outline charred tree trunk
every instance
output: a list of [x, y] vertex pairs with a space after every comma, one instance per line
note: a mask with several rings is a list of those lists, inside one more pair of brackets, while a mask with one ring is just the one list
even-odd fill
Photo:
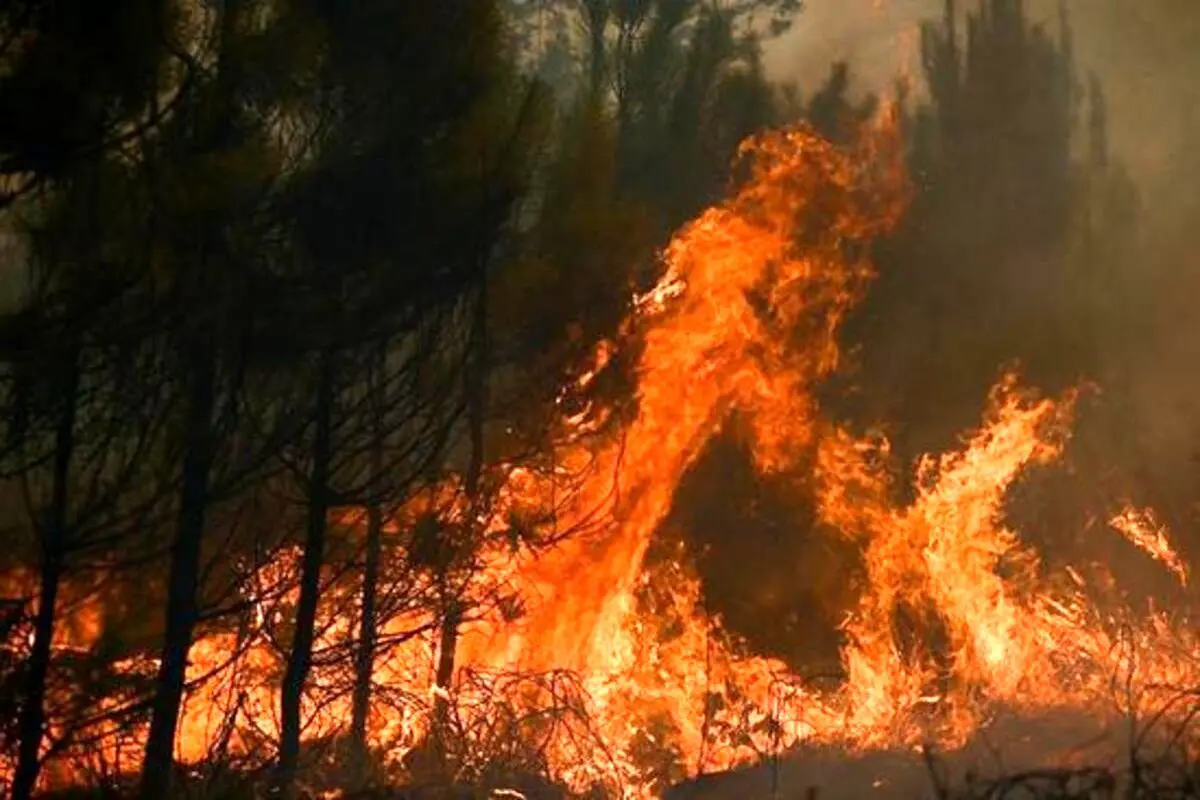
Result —
[[360, 775], [364, 773], [369, 763], [367, 733], [373, 675], [378, 638], [376, 627], [376, 599], [381, 556], [383, 517], [382, 509], [378, 503], [372, 502], [367, 509], [367, 527], [360, 627], [354, 665], [355, 677], [352, 701], [351, 744], [355, 766]]
[[376, 613], [376, 600], [382, 549], [383, 514], [379, 496], [382, 488], [383, 454], [384, 372], [387, 350], [386, 342], [374, 357], [368, 378], [368, 390], [371, 400], [370, 420], [372, 441], [370, 457], [369, 500], [367, 504], [367, 524], [361, 604], [360, 629], [354, 663], [355, 678], [353, 691], [350, 742], [358, 776], [364, 776], [368, 765], [367, 723], [369, 715], [373, 673], [377, 648]]
[[[170, 554], [164, 634], [140, 783], [141, 800], [160, 800], [168, 796], [174, 764], [174, 748], [193, 633], [199, 617], [199, 590], [202, 550], [210, 490], [211, 472], [216, 448], [214, 422], [218, 390], [219, 351], [217, 343], [221, 329], [216, 317], [221, 286], [210, 273], [223, 265], [212, 255], [223, 252], [221, 219], [210, 220], [205, 242], [190, 279], [181, 280], [180, 288], [193, 294], [176, 298], [176, 313], [188, 315], [190, 303], [202, 304], [199, 320], [186, 320], [180, 335], [178, 351], [186, 382], [183, 440], [184, 446], [177, 528]], [[214, 115], [199, 122], [197, 149], [218, 151], [230, 146], [234, 132], [234, 89], [230, 59], [242, 12], [242, 0], [225, 0], [219, 13], [216, 99]]]
[[309, 505], [300, 580], [300, 591], [291, 650], [281, 689], [281, 738], [274, 792], [278, 797], [291, 797], [298, 768], [301, 740], [301, 707], [304, 689], [311, 668], [317, 608], [320, 594], [320, 582], [327, 530], [327, 517], [330, 504], [329, 477], [332, 446], [332, 422], [334, 399], [334, 359], [332, 348], [326, 347], [320, 360], [314, 416], [314, 432], [309, 492]]
[[458, 609], [459, 604], [447, 580], [442, 580], [443, 586], [441, 592], [442, 617], [440, 632], [438, 665], [435, 675], [436, 686], [441, 690], [438, 694], [435, 703], [439, 723], [446, 723], [448, 713], [448, 697], [452, 685], [455, 666], [458, 629], [462, 619]]
[[145, 800], [160, 800], [168, 795], [173, 764], [174, 746], [193, 631], [198, 617], [198, 591], [201, 555], [213, 452], [212, 418], [215, 404], [216, 357], [211, 338], [197, 332], [182, 352], [190, 371], [184, 432], [185, 442], [177, 533], [171, 549], [164, 636], [142, 772], [140, 796]]
[[449, 749], [452, 687], [455, 668], [458, 633], [461, 622], [460, 603], [449, 583], [449, 577], [444, 572], [439, 578], [439, 600], [441, 617], [437, 667], [435, 674], [435, 685], [437, 690], [434, 697], [433, 722], [431, 731], [432, 763], [442, 781], [452, 780], [452, 770], [449, 761]]
[[46, 683], [50, 665], [55, 613], [67, 546], [68, 507], [68, 486], [71, 461], [75, 447], [75, 433], [80, 363], [77, 350], [72, 350], [66, 364], [66, 380], [62, 390], [62, 402], [55, 437], [51, 502], [42, 525], [41, 542], [42, 546], [39, 597], [34, 629], [34, 640], [24, 683], [23, 702], [18, 718], [18, 757], [12, 784], [12, 797], [16, 800], [27, 800], [32, 797], [40, 770], [40, 750], [44, 732]]
[[[467, 504], [466, 517], [463, 521], [463, 530], [470, 539], [466, 542], [455, 543], [455, 546], [474, 548], [480, 513], [480, 485], [485, 457], [484, 425], [487, 400], [487, 371], [488, 367], [486, 326], [488, 321], [487, 258], [480, 258], [480, 282], [475, 305], [469, 341], [470, 357], [465, 377], [466, 402], [470, 443], [470, 456], [464, 482]], [[441, 625], [438, 663], [435, 680], [438, 691], [435, 696], [433, 729], [435, 752], [441, 767], [446, 768], [446, 738], [449, 722], [449, 703], [456, 664], [456, 653], [459, 630], [463, 616], [463, 604], [452, 584], [448, 570], [443, 569], [438, 577], [441, 608]]]

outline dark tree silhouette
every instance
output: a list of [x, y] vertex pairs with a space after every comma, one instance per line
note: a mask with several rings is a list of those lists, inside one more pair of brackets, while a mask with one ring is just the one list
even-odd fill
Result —
[[262, 205], [275, 178], [270, 166], [278, 162], [264, 116], [254, 113], [252, 91], [257, 90], [254, 58], [268, 55], [249, 46], [264, 36], [252, 27], [254, 6], [246, 0], [231, 0], [213, 15], [211, 66], [196, 81], [171, 124], [146, 156], [152, 207], [148, 233], [167, 261], [165, 280], [152, 272], [146, 277], [155, 288], [154, 301], [165, 322], [183, 399], [176, 437], [181, 455], [176, 528], [171, 542], [162, 645], [141, 780], [141, 796], [156, 799], [168, 793], [189, 652], [199, 615], [199, 593], [206, 520], [213, 501], [213, 469], [222, 439], [219, 411], [234, 398], [245, 319], [233, 314], [248, 296], [256, 261], [271, 244], [264, 239]]
[[125, 222], [105, 205], [131, 199], [108, 184], [122, 185], [121, 169], [108, 160], [122, 146], [152, 131], [168, 113], [155, 86], [168, 58], [161, 34], [169, 23], [165, 3], [125, 4], [99, 15], [92, 4], [12, 3], [0, 12], [0, 174], [0, 209], [36, 197], [37, 207], [22, 206], [28, 243], [24, 275], [9, 263], [6, 281], [18, 286], [19, 308], [3, 320], [3, 357], [10, 370], [6, 398], [10, 410], [7, 443], [15, 448], [18, 479], [28, 490], [29, 478], [40, 471], [40, 443], [49, 441], [49, 495], [32, 511], [39, 575], [31, 653], [25, 666], [16, 733], [19, 744], [12, 789], [14, 798], [30, 797], [38, 778], [47, 719], [46, 694], [59, 599], [69, 557], [98, 544], [100, 516], [111, 518], [115, 498], [124, 490], [129, 467], [96, 457], [98, 448], [112, 447], [113, 427], [101, 421], [114, 407], [102, 408], [113, 399], [109, 378], [124, 382], [107, 359], [115, 345], [130, 359], [131, 350], [114, 337], [111, 307], [128, 294], [128, 272], [93, 253]]
[[167, 55], [166, 41], [176, 21], [168, 0], [153, 0], [147, 3], [120, 3], [104, 8], [88, 2], [51, 3], [38, 0], [18, 0], [0, 9], [0, 63], [4, 63], [0, 84], [0, 210], [40, 188], [68, 178], [77, 166], [128, 143], [160, 123], [175, 105], [156, 95]]
[[[450, 389], [441, 409], [412, 407], [421, 397], [392, 397], [389, 415], [423, 413], [432, 429], [393, 432], [392, 444], [409, 450], [404, 469], [385, 470], [388, 491], [402, 495], [427, 462], [437, 458], [461, 407], [478, 419], [486, 364], [482, 331], [485, 324], [487, 268], [519, 197], [530, 95], [513, 112], [500, 58], [500, 19], [494, 3], [477, 0], [434, 11], [389, 3], [317, 6], [330, 56], [315, 79], [317, 116], [329, 121], [317, 142], [314, 166], [297, 176], [292, 200], [298, 257], [307, 272], [320, 325], [315, 331], [306, 320], [316, 365], [313, 379], [312, 430], [305, 477], [307, 508], [298, 606], [281, 697], [282, 725], [276, 791], [289, 795], [299, 764], [303, 691], [312, 665], [315, 628], [331, 506], [348, 501], [372, 507], [366, 584], [377, 581], [380, 473], [357, 479], [344, 470], [349, 432], [341, 421], [346, 388], [364, 381], [349, 370], [363, 348], [374, 362], [376, 389], [394, 380], [387, 342], [409, 346], [432, 333], [451, 342], [465, 326], [464, 379], [468, 387], [461, 403]], [[372, 633], [364, 633], [360, 644], [356, 715], [352, 723], [361, 757]], [[456, 614], [442, 608], [444, 657], [453, 660]], [[403, 369], [429, 369], [420, 362], [448, 356], [427, 348]], [[398, 442], [397, 434], [429, 440], [432, 450], [419, 441]], [[373, 601], [365, 596], [363, 615], [374, 614]], [[384, 468], [376, 453], [374, 473]], [[382, 448], [379, 431], [371, 448]], [[331, 230], [330, 219], [343, 221]]]
[[[999, 366], [1019, 360], [1029, 380], [1052, 389], [1096, 374], [1095, 346], [1080, 329], [1093, 330], [1093, 309], [1084, 301], [1112, 288], [1080, 258], [1078, 245], [1089, 214], [1107, 215], [1109, 243], [1130, 231], [1128, 220], [1117, 221], [1114, 204], [1130, 197], [1128, 184], [1114, 183], [1117, 167], [1107, 161], [1100, 87], [1090, 90], [1091, 132], [1085, 128], [1080, 112], [1086, 99], [1075, 69], [1070, 21], [1063, 15], [1056, 35], [1029, 20], [1019, 1], [989, 0], [966, 16], [965, 27], [953, 2], [947, 2], [943, 19], [922, 27], [922, 54], [928, 101], [914, 108], [906, 122], [912, 146], [911, 165], [919, 190], [901, 231], [880, 249], [881, 275], [848, 330], [853, 340], [862, 344], [861, 400], [870, 419], [906, 420], [896, 442], [903, 459], [942, 448], [973, 419]], [[1090, 140], [1093, 154], [1080, 160], [1078, 144]]]

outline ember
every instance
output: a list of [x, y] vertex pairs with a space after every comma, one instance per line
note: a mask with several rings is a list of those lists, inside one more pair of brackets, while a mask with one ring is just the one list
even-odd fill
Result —
[[[1113, 623], [1093, 614], [1083, 594], [1051, 590], [1038, 576], [1037, 559], [1002, 522], [1001, 505], [1008, 487], [1027, 466], [1053, 463], [1068, 432], [1073, 398], [1040, 399], [1009, 375], [995, 388], [983, 422], [958, 452], [925, 458], [918, 466], [919, 497], [907, 506], [895, 505], [888, 483], [886, 440], [860, 438], [823, 420], [811, 389], [838, 365], [837, 327], [873, 274], [854, 247], [886, 231], [901, 214], [906, 190], [893, 131], [885, 120], [853, 149], [838, 148], [803, 127], [761, 136], [743, 148], [754, 175], [734, 197], [691, 222], [672, 242], [658, 303], [639, 306], [646, 344], [638, 366], [637, 419], [612, 438], [566, 436], [580, 452], [562, 456], [564, 464], [587, 462], [587, 477], [556, 524], [567, 528], [588, 516], [590, 531], [538, 555], [497, 546], [471, 589], [483, 596], [504, 585], [526, 610], [514, 619], [497, 608], [465, 625], [459, 644], [459, 677], [449, 694], [467, 750], [456, 755], [465, 762], [492, 755], [477, 729], [504, 707], [525, 707], [531, 717], [504, 735], [546, 735], [550, 772], [580, 791], [596, 785], [651, 796], [661, 781], [639, 754], [648, 747], [668, 751], [687, 774], [727, 769], [800, 744], [836, 744], [851, 750], [963, 745], [997, 706], [1035, 714], [1059, 707], [1118, 714], [1107, 702], [1112, 679], [1134, 666], [1138, 694], [1200, 682], [1186, 667], [1200, 651], [1191, 634], [1159, 618], [1144, 622], [1124, 648]], [[820, 517], [830, 528], [864, 543], [869, 583], [846, 623], [845, 684], [833, 693], [808, 688], [780, 662], [742, 654], [717, 620], [705, 618], [686, 559], [653, 565], [643, 562], [651, 537], [666, 514], [676, 485], [729, 413], [736, 409], [752, 418], [760, 469], [781, 470], [794, 449], [817, 444]], [[198, 687], [187, 699], [178, 748], [180, 760], [199, 764], [217, 747], [249, 756], [277, 735], [274, 678], [283, 666], [263, 631], [201, 638], [193, 647], [189, 677]], [[427, 734], [437, 652], [432, 635], [419, 635], [379, 653], [376, 681], [401, 699], [373, 711], [371, 737], [398, 764]], [[349, 716], [348, 699], [336, 699], [337, 671], [315, 670], [307, 735], [315, 741], [339, 733]], [[1186, 570], [1151, 512], [1124, 509], [1111, 524], [1186, 582]], [[946, 628], [940, 651], [905, 646], [898, 637], [897, 614], [926, 604]], [[551, 494], [557, 476], [510, 470], [496, 520]], [[270, 612], [265, 600], [290, 590], [294, 568], [286, 558], [248, 578], [243, 594], [262, 619]], [[136, 763], [138, 740], [126, 734], [90, 758], [110, 764]], [[402, 511], [390, 528], [397, 537], [424, 513], [460, 514], [449, 486], [446, 503]], [[350, 619], [331, 606], [320, 629], [329, 648], [348, 635]], [[59, 645], [87, 647], [100, 632], [86, 606], [77, 612], [79, 641]], [[421, 618], [400, 615], [381, 638], [427, 627]], [[768, 319], [749, 300], [757, 290], [774, 297]], [[548, 726], [532, 716], [557, 704], [560, 721]], [[154, 673], [149, 662], [123, 665], [129, 672]], [[361, 514], [339, 522], [361, 527]]]
[[[228, 589], [210, 616], [194, 609], [174, 751], [185, 773], [199, 780], [221, 770], [252, 776], [280, 763], [290, 723], [281, 685], [299, 693], [305, 771], [280, 778], [283, 794], [315, 775], [307, 794], [336, 797], [332, 784], [467, 784], [506, 798], [534, 797], [551, 782], [581, 796], [649, 798], [701, 785], [703, 776], [807, 754], [811, 764], [862, 765], [862, 787], [884, 791], [909, 774], [913, 753], [966, 752], [995, 729], [1034, 750], [1050, 720], [1069, 720], [1090, 734], [1133, 719], [1180, 731], [1196, 712], [1181, 696], [1200, 685], [1200, 636], [1187, 620], [1098, 601], [1111, 587], [1090, 585], [1087, 568], [1047, 563], [1007, 517], [1009, 491], [1031, 472], [1058, 469], [1071, 440], [1080, 391], [1042, 392], [1015, 369], [1003, 373], [957, 445], [905, 464], [885, 434], [863, 431], [828, 408], [822, 390], [847, 371], [843, 326], [875, 285], [877, 244], [896, 232], [913, 205], [902, 104], [883, 103], [858, 115], [842, 137], [803, 122], [752, 135], [739, 146], [728, 195], [678, 228], [661, 253], [663, 272], [651, 288], [626, 296], [616, 334], [588, 339], [567, 381], [556, 373], [535, 456], [515, 446], [502, 457], [483, 456], [494, 432], [483, 420], [488, 301], [481, 283], [394, 339], [426, 348], [426, 323], [453, 343], [403, 377], [415, 401], [396, 431], [421, 426], [430, 386], [472, 384], [448, 405], [435, 456], [410, 455], [404, 490], [378, 486], [387, 434], [371, 429], [371, 447], [340, 430], [331, 409], [372, 405], [356, 378], [332, 389], [338, 372], [367, 359], [340, 329], [294, 346], [325, 403], [294, 431], [286, 405], [259, 412], [289, 434], [271, 457], [293, 481], [279, 479], [234, 436], [207, 455], [242, 465], [205, 476], [204, 487], [259, 476], [272, 502], [301, 485], [307, 535], [232, 545], [206, 533], [205, 548], [229, 547], [197, 584], [224, 582]], [[688, 546], [659, 539], [684, 480], [720, 434], [736, 423], [759, 476], [784, 482], [813, 506], [812, 535], [835, 537], [862, 554], [863, 580], [839, 629], [838, 675], [817, 680], [792, 663], [754, 651], [711, 606]], [[102, 552], [75, 574], [45, 557], [41, 573], [22, 564], [0, 575], [0, 596], [18, 598], [11, 625], [0, 611], [1, 657], [18, 665], [45, 651], [45, 721], [29, 718], [43, 767], [23, 780], [46, 790], [122, 783], [141, 769], [164, 670], [153, 646], [118, 647], [111, 624], [133, 601], [137, 558], [92, 542], [78, 552]], [[1185, 590], [1190, 567], [1155, 508], [1107, 507], [1108, 536], [1124, 538]], [[236, 399], [243, 380], [273, 382], [271, 352], [244, 352], [211, 352], [213, 380]], [[331, 316], [371, 278], [408, 303], [421, 303], [374, 274], [378, 252], [367, 248], [359, 272], [327, 291]], [[475, 129], [444, 135], [435, 125], [403, 144], [415, 151], [443, 138], [470, 153], [504, 149]], [[292, 210], [297, 250], [316, 263], [330, 247], [308, 217]], [[470, 157], [421, 175], [450, 204], [469, 192], [456, 184]], [[632, 386], [624, 406], [596, 387], [631, 363]], [[203, 424], [253, 413], [209, 397]], [[343, 66], [345, 86], [312, 92], [324, 102], [348, 92], [360, 65]], [[0, 750], [2, 781], [20, 772], [15, 746]], [[244, 285], [221, 315], [252, 317]], [[315, 181], [321, 194], [340, 180], [340, 155]], [[212, 506], [196, 533], [233, 528]], [[471, 455], [463, 458], [447, 442], [459, 435], [461, 404]], [[343, 753], [355, 719], [370, 752]], [[347, 158], [387, 132], [340, 140]], [[59, 444], [84, 426], [70, 412], [52, 438]], [[475, 282], [480, 253], [453, 252]], [[384, 353], [360, 382], [373, 386], [391, 355]], [[277, 321], [257, 319], [238, 335], [258, 336]], [[427, 234], [430, 241], [464, 239], [454, 226]], [[197, 234], [198, 250], [237, 237]], [[130, 500], [137, 530], [152, 514]], [[279, 119], [287, 119], [292, 96], [281, 90]], [[270, 193], [251, 180], [237, 197]], [[355, 780], [327, 778], [351, 762]], [[1200, 743], [1184, 737], [1178, 744], [1193, 758]], [[226, 168], [215, 156], [192, 172]], [[37, 601], [55, 610], [38, 626]], [[303, 286], [330, 279], [320, 266]], [[13, 418], [28, 400], [14, 389]], [[186, 561], [175, 541], [171, 565]]]

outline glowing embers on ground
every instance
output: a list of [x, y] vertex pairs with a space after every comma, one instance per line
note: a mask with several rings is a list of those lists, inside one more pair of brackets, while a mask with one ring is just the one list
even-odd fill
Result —
[[[891, 503], [886, 442], [855, 437], [822, 419], [811, 389], [838, 366], [838, 326], [872, 276], [864, 245], [896, 223], [907, 191], [895, 137], [886, 126], [865, 136], [856, 148], [840, 149], [803, 130], [772, 134], [749, 143], [750, 179], [730, 200], [686, 226], [667, 249], [668, 273], [643, 306], [644, 347], [638, 367], [638, 417], [597, 457], [598, 468], [576, 499], [579, 509], [604, 508], [611, 522], [599, 536], [567, 542], [517, 573], [528, 612], [518, 621], [494, 620], [463, 639], [463, 666], [487, 669], [570, 670], [581, 676], [584, 710], [606, 753], [601, 760], [582, 758], [576, 741], [551, 742], [547, 754], [557, 773], [579, 787], [601, 780], [650, 791], [663, 772], [721, 769], [806, 740], [857, 748], [962, 742], [997, 704], [1030, 711], [1060, 706], [1103, 708], [1113, 673], [1128, 668], [1128, 653], [1077, 592], [1052, 590], [1040, 576], [1037, 560], [1002, 523], [1001, 506], [1008, 488], [1026, 466], [1049, 463], [1060, 455], [1074, 398], [1038, 399], [1007, 376], [995, 389], [983, 424], [956, 453], [921, 461], [916, 501], [903, 508]], [[657, 567], [670, 575], [647, 573], [643, 562], [650, 538], [664, 518], [679, 481], [728, 414], [735, 409], [751, 421], [757, 465], [764, 471], [785, 469], [803, 449], [816, 447], [819, 516], [830, 527], [863, 543], [869, 580], [858, 607], [846, 623], [845, 682], [839, 690], [821, 695], [790, 677], [781, 663], [737, 654], [716, 622], [699, 611], [697, 586], [677, 562]], [[1190, 679], [1195, 645], [1180, 631], [1168, 655], [1140, 654], [1138, 679], [1144, 687]], [[896, 622], [907, 615], [920, 617], [915, 629], [939, 631], [937, 640], [906, 641]], [[1138, 635], [1154, 640], [1166, 629], [1160, 619], [1139, 627]], [[1165, 563], [1172, 563], [1164, 534], [1152, 540]]]
[[[750, 142], [751, 179], [733, 198], [685, 227], [666, 251], [669, 269], [661, 286], [641, 304], [645, 346], [638, 367], [638, 415], [618, 441], [601, 447], [596, 468], [563, 518], [603, 511], [600, 535], [570, 541], [512, 573], [527, 609], [522, 618], [481, 620], [463, 635], [460, 656], [466, 674], [569, 670], [579, 676], [578, 715], [603, 745], [604, 758], [587, 757], [576, 734], [548, 740], [545, 754], [555, 773], [580, 788], [597, 781], [647, 791], [674, 770], [693, 772], [733, 766], [802, 741], [835, 743], [852, 748], [906, 746], [931, 739], [950, 746], [965, 739], [997, 704], [1028, 711], [1064, 706], [1103, 709], [1113, 673], [1128, 668], [1128, 654], [1077, 591], [1052, 590], [1040, 576], [1037, 560], [1001, 522], [1001, 505], [1008, 488], [1025, 467], [1057, 459], [1067, 432], [1073, 397], [1038, 399], [1007, 376], [995, 389], [983, 424], [958, 452], [920, 462], [917, 500], [904, 508], [892, 504], [886, 441], [859, 438], [824, 421], [810, 390], [838, 366], [837, 326], [871, 278], [863, 246], [894, 223], [902, 210], [905, 187], [894, 138], [886, 128], [864, 138], [857, 149], [840, 149], [800, 129]], [[825, 695], [806, 687], [776, 661], [740, 655], [698, 605], [698, 588], [677, 561], [646, 570], [643, 557], [682, 476], [729, 413], [735, 409], [750, 420], [759, 468], [784, 470], [798, 452], [816, 445], [819, 515], [828, 527], [863, 543], [869, 580], [859, 605], [846, 624], [845, 685]], [[1194, 644], [1179, 634], [1169, 656], [1139, 655], [1139, 681], [1146, 687], [1190, 679]], [[938, 632], [938, 637], [905, 637], [897, 620], [917, 617], [913, 630]], [[1166, 629], [1160, 619], [1137, 628], [1138, 636], [1156, 640]], [[1165, 535], [1143, 539], [1170, 565]], [[463, 683], [455, 698], [470, 708], [473, 686]]]
[[[668, 780], [742, 764], [808, 741], [855, 749], [963, 742], [997, 705], [1028, 711], [1067, 706], [1106, 713], [1113, 674], [1136, 674], [1139, 689], [1200, 684], [1196, 639], [1156, 618], [1130, 628], [1123, 639], [1089, 607], [1079, 589], [1050, 587], [1033, 555], [1001, 521], [1005, 491], [1026, 467], [1054, 462], [1068, 433], [1073, 397], [1037, 398], [1008, 376], [995, 387], [983, 423], [956, 452], [920, 461], [916, 501], [895, 504], [887, 441], [857, 436], [823, 418], [812, 390], [838, 367], [838, 326], [870, 283], [869, 243], [899, 221], [908, 191], [898, 135], [887, 119], [851, 146], [835, 146], [803, 128], [766, 134], [743, 147], [747, 179], [730, 197], [683, 228], [666, 250], [667, 273], [657, 289], [640, 298], [629, 326], [640, 334], [636, 416], [615, 438], [594, 434], [587, 413], [566, 418], [556, 470], [509, 465], [491, 477], [497, 488], [485, 518], [470, 520], [454, 478], [400, 510], [386, 532], [398, 552], [412, 547], [414, 532], [429, 514], [488, 535], [456, 574], [455, 590], [471, 610], [457, 643], [457, 679], [449, 692], [452, 761], [466, 779], [498, 763], [549, 773], [580, 790], [599, 783], [627, 796], [653, 794]], [[685, 473], [733, 410], [748, 422], [758, 469], [784, 472], [804, 452], [814, 452], [817, 510], [822, 527], [861, 544], [868, 578], [858, 605], [845, 623], [844, 682], [821, 692], [773, 660], [746, 655], [701, 607], [699, 586], [680, 558], [647, 566], [646, 553]], [[220, 753], [270, 759], [282, 663], [274, 629], [285, 628], [292, 565], [287, 555], [248, 577], [243, 591], [256, 616], [243, 633], [211, 633], [194, 646], [189, 679], [205, 677], [186, 700], [179, 757], [194, 764]], [[396, 567], [391, 611], [381, 625], [370, 727], [372, 742], [397, 766], [418, 748], [430, 727], [439, 622], [431, 611], [432, 575]], [[345, 733], [351, 717], [349, 659], [331, 657], [354, 646], [357, 584], [332, 578], [322, 601], [318, 661], [308, 688], [306, 737], [313, 742]], [[1162, 528], [1146, 513], [1121, 512], [1111, 524], [1182, 578], [1185, 573]], [[549, 547], [532, 547], [555, 531], [578, 533]], [[508, 536], [517, 517], [533, 530], [530, 537]], [[128, 670], [153, 675], [152, 664], [129, 664]], [[606, 344], [597, 352], [597, 369], [612, 355]]]

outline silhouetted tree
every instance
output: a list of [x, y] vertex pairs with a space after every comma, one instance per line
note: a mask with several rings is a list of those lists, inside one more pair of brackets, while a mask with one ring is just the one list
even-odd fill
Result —
[[[4, 264], [8, 284], [18, 286], [19, 307], [4, 319], [3, 354], [11, 380], [5, 388], [9, 417], [7, 442], [16, 448], [17, 472], [28, 499], [42, 470], [42, 444], [48, 444], [49, 496], [32, 491], [38, 586], [31, 652], [25, 665], [16, 735], [19, 744], [12, 790], [15, 797], [30, 797], [38, 779], [46, 724], [52, 712], [45, 707], [56, 620], [69, 558], [100, 543], [100, 522], [112, 523], [118, 500], [134, 470], [120, 460], [138, 436], [113, 415], [139, 413], [120, 402], [130, 383], [120, 364], [138, 360], [132, 347], [114, 338], [113, 308], [129, 295], [129, 270], [111, 259], [112, 228], [127, 229], [129, 218], [113, 212], [130, 201], [129, 185], [110, 156], [160, 125], [179, 98], [159, 95], [159, 82], [166, 63], [165, 32], [172, 23], [165, 3], [121, 4], [100, 14], [93, 4], [21, 2], [0, 9], [0, 204], [36, 221], [16, 226], [26, 242], [22, 258], [31, 268], [22, 272], [16, 263]], [[115, 364], [110, 360], [115, 346], [121, 352]], [[107, 341], [98, 328], [109, 325]]]
[[168, 0], [154, 0], [144, 3], [118, 3], [102, 8], [87, 2], [44, 2], [40, 0], [18, 0], [0, 9], [0, 134], [0, 210], [38, 188], [68, 178], [76, 166], [136, 140], [138, 136], [157, 125], [175, 106], [158, 95], [167, 53], [166, 43], [178, 21]]
[[971, 424], [999, 367], [1018, 359], [1032, 381], [1053, 388], [1095, 373], [1094, 343], [1080, 333], [1094, 316], [1080, 298], [1105, 292], [1102, 272], [1076, 259], [1077, 245], [1090, 213], [1103, 213], [1115, 224], [1117, 194], [1129, 197], [1128, 184], [1115, 188], [1115, 166], [1108, 165], [1099, 86], [1092, 87], [1091, 156], [1077, 158], [1082, 135], [1079, 112], [1085, 99], [1075, 72], [1070, 22], [1063, 14], [1057, 37], [1029, 19], [1017, 0], [988, 0], [966, 16], [965, 31], [954, 2], [947, 2], [943, 19], [922, 28], [922, 56], [928, 100], [915, 108], [906, 123], [912, 147], [911, 168], [919, 191], [901, 231], [880, 249], [881, 276], [849, 328], [853, 338], [863, 345], [862, 398], [870, 408], [870, 418], [907, 421], [896, 442], [905, 458], [949, 445], [954, 432]]
[[[309, 329], [315, 362], [309, 471], [305, 478], [307, 507], [298, 608], [281, 696], [282, 726], [276, 790], [285, 796], [292, 790], [300, 749], [301, 702], [311, 662], [330, 507], [348, 500], [378, 506], [382, 477], [344, 469], [350, 432], [343, 423], [346, 389], [364, 380], [351, 370], [355, 350], [376, 351], [390, 341], [407, 346], [434, 333], [434, 350], [417, 351], [398, 367], [395, 359], [376, 360], [376, 386], [395, 380], [395, 368], [428, 370], [431, 359], [454, 358], [452, 341], [462, 341], [464, 394], [449, 386], [432, 407], [417, 407], [430, 399], [391, 392], [390, 416], [422, 414], [431, 428], [391, 431], [391, 446], [409, 450], [403, 469], [386, 470], [388, 491], [398, 496], [439, 452], [461, 407], [478, 419], [486, 370], [486, 345], [479, 339], [485, 324], [488, 266], [513, 212], [525, 171], [522, 156], [536, 92], [518, 103], [503, 71], [500, 19], [495, 2], [476, 0], [435, 9], [386, 3], [316, 6], [325, 31], [328, 57], [317, 79], [319, 116], [330, 121], [317, 142], [315, 162], [295, 183], [296, 238], [299, 258], [307, 267], [320, 326]], [[444, 656], [452, 661], [457, 624], [453, 611], [442, 608]], [[368, 559], [379, 559], [376, 529]], [[405, 436], [421, 437], [433, 445], [399, 440]], [[356, 687], [361, 708], [367, 687]], [[330, 229], [329, 219], [342, 219], [344, 224]], [[358, 655], [363, 664], [371, 659], [369, 651]]]
[[[279, 141], [273, 138], [267, 110], [273, 97], [264, 95], [260, 59], [270, 59], [266, 35], [256, 28], [257, 6], [250, 0], [229, 0], [211, 14], [210, 52], [203, 55], [206, 66], [169, 127], [154, 143], [144, 165], [152, 197], [147, 234], [161, 259], [146, 277], [154, 289], [153, 303], [167, 324], [165, 336], [173, 351], [173, 364], [183, 396], [176, 437], [181, 466], [176, 529], [171, 541], [163, 640], [141, 781], [141, 796], [158, 799], [168, 792], [189, 652], [199, 615], [199, 593], [207, 515], [212, 505], [213, 471], [222, 438], [222, 412], [234, 404], [249, 307], [257, 267], [274, 244], [269, 218], [262, 213], [282, 160]], [[195, 46], [190, 38], [176, 47]]]

